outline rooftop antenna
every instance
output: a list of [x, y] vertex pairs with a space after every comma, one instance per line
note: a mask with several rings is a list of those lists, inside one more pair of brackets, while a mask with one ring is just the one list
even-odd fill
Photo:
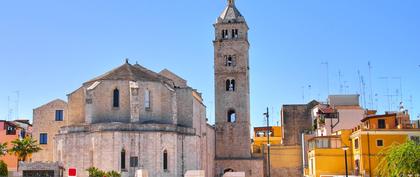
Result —
[[375, 98], [374, 101], [374, 106], [375, 104], [374, 109], [378, 109], [378, 100], [379, 102], [378, 95], [379, 97], [378, 93], [375, 93], [374, 98]]
[[343, 76], [341, 72], [341, 71], [340, 69], [338, 73], [339, 77], [339, 90], [340, 88], [339, 92], [342, 94], [343, 93], [343, 89], [342, 76]]
[[302, 100], [304, 104], [305, 102], [305, 86], [302, 86]]
[[344, 86], [343, 84], [344, 88], [344, 93], [347, 94], [349, 93], [349, 85], [346, 84], [349, 82], [345, 81], [344, 82]]
[[403, 100], [403, 94], [402, 81], [402, 77], [392, 77], [392, 79], [400, 80], [399, 81], [399, 86], [400, 88], [399, 93], [401, 103]]
[[327, 91], [328, 93], [327, 98], [330, 94], [330, 91], [329, 82], [330, 84], [329, 79], [329, 65], [328, 60], [327, 62], [323, 62], [320, 64], [325, 65], [326, 65], [326, 71], [327, 85]]
[[387, 94], [386, 94], [388, 106], [388, 111], [392, 110], [391, 109], [391, 102], [390, 98], [391, 96], [389, 92], [390, 91], [389, 88], [389, 77], [381, 77], [378, 79], [381, 79], [386, 81], [386, 82], [387, 91], [386, 89]]
[[358, 74], [360, 87], [360, 93], [363, 105], [362, 107], [366, 107], [366, 101], [365, 88], [365, 84], [364, 77], [360, 74], [360, 70], [358, 70]]
[[308, 93], [309, 91], [308, 95], [310, 95], [308, 97], [310, 102], [311, 100], [311, 90], [312, 86], [310, 85], [308, 85], [308, 91], [309, 89]]
[[16, 106], [15, 110], [16, 108], [16, 114], [15, 112], [16, 119], [15, 117], [16, 120], [19, 119], [19, 103], [20, 95], [20, 91], [15, 91], [16, 95]]
[[409, 97], [410, 109], [410, 111], [413, 111], [413, 97], [411, 94]]
[[374, 97], [373, 93], [373, 89], [372, 76], [372, 69], [373, 69], [370, 61], [368, 62], [369, 74], [369, 78], [370, 94], [370, 107], [372, 108], [374, 107], [374, 103], [373, 98]]
[[8, 112], [7, 120], [10, 121], [12, 117], [13, 110], [10, 105], [11, 99], [10, 101], [10, 96], [8, 96], [8, 110], [7, 108]]

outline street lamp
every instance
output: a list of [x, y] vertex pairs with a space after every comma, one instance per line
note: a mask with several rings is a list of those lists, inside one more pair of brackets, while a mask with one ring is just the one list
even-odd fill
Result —
[[271, 129], [269, 125], [269, 110], [267, 106], [267, 112], [263, 114], [266, 117], [267, 121], [267, 148], [268, 152], [267, 156], [268, 156], [267, 160], [268, 166], [267, 164], [268, 168], [268, 177], [271, 177], [271, 170], [270, 166], [271, 168], [270, 159], [270, 131], [271, 133], [270, 129]]
[[341, 148], [344, 150], [345, 158], [345, 165], [346, 173], [346, 177], [348, 177], [348, 173], [347, 160], [347, 150], [350, 148], [346, 145]]

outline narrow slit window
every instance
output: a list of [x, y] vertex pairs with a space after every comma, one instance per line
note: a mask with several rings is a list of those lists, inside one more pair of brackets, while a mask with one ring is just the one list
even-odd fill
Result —
[[122, 170], [126, 169], [126, 160], [125, 159], [126, 153], [125, 149], [122, 149], [121, 154], [121, 168]]
[[150, 90], [146, 89], [145, 92], [144, 97], [144, 101], [145, 109], [148, 110], [151, 108], [151, 104], [150, 99], [151, 95]]
[[114, 108], [118, 108], [120, 106], [119, 101], [119, 90], [118, 89], [114, 89], [113, 94], [113, 106]]
[[163, 155], [163, 170], [166, 171], [168, 170], [168, 154], [166, 150], [164, 150]]

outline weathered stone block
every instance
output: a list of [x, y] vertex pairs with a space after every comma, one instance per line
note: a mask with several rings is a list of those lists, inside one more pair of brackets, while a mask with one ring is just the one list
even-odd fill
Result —
[[136, 177], [148, 177], [148, 171], [146, 170], [137, 170], [135, 176]]
[[222, 176], [225, 177], [245, 177], [245, 172], [229, 172], [227, 173], [226, 173]]
[[205, 177], [205, 171], [201, 170], [191, 170], [186, 172], [184, 177]]

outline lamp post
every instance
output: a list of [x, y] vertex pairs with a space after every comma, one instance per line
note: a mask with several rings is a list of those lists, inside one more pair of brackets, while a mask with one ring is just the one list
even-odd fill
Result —
[[346, 173], [346, 177], [348, 177], [348, 173], [347, 160], [347, 151], [349, 148], [349, 147], [345, 145], [345, 146], [342, 147], [343, 151], [344, 149], [345, 161], [345, 165]]
[[271, 169], [270, 165], [271, 167], [270, 160], [270, 133], [269, 118], [269, 110], [267, 106], [267, 112], [263, 114], [266, 117], [267, 121], [267, 145], [268, 155], [267, 153], [268, 159], [267, 161], [268, 165], [268, 176], [266, 177], [271, 177]]

